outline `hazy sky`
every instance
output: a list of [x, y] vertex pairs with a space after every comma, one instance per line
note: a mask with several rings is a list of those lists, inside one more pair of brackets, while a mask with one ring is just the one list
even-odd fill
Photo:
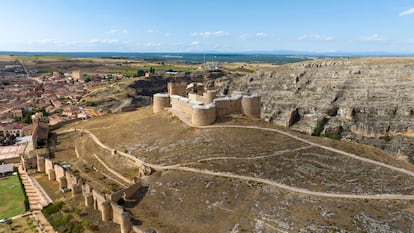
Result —
[[116, 52], [169, 51], [187, 52], [210, 51], [236, 52], [249, 51], [291, 50], [320, 52], [335, 51], [360, 52], [373, 51], [404, 52], [414, 52], [414, 0], [408, 0], [208, 0], [202, 1], [192, 0], [29, 0], [0, 0], [0, 51], [112, 51]]

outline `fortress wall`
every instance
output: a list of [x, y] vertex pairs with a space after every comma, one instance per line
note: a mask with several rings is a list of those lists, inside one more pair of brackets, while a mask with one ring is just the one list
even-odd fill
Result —
[[45, 159], [45, 171], [49, 171], [50, 169], [54, 169], [53, 162], [49, 159]]
[[184, 97], [173, 95], [174, 96], [170, 96], [171, 104], [172, 108], [175, 110], [180, 111], [186, 114], [191, 115], [192, 115], [193, 104], [194, 105], [202, 105], [202, 102], [194, 101]]
[[82, 186], [82, 191], [83, 195], [91, 194], [92, 192], [92, 187], [87, 183], [83, 183]]
[[65, 177], [65, 169], [59, 165], [57, 164], [55, 164], [54, 167], [55, 172], [56, 176], [57, 181], [58, 180], [62, 177]]
[[[37, 161], [36, 157], [32, 157], [26, 158], [21, 159], [17, 157], [16, 160], [22, 160], [23, 162], [23, 166], [26, 170], [27, 169], [37, 168]], [[14, 161], [17, 163], [20, 161]], [[11, 162], [14, 162], [10, 160], [8, 160]]]
[[194, 93], [189, 93], [188, 96], [189, 99], [193, 101], [202, 102], [204, 104], [206, 104], [207, 100], [205, 97]]
[[66, 178], [67, 177], [63, 176], [59, 178], [57, 178], [58, 184], [59, 182], [59, 187], [61, 190], [66, 188], [68, 187]]
[[203, 97], [205, 98], [206, 102], [203, 103], [206, 104], [206, 105], [212, 103], [213, 103], [214, 99], [216, 98], [217, 92], [216, 90], [207, 90], [207, 91], [203, 93]]
[[170, 97], [168, 94], [164, 94], [158, 93], [159, 94], [154, 94], [153, 99], [153, 112], [156, 113], [157, 113], [163, 110], [164, 108], [169, 107], [171, 106], [170, 101]]
[[110, 196], [110, 200], [113, 202], [117, 203], [120, 199], [124, 197], [124, 193], [125, 195], [125, 197], [129, 199], [130, 198], [136, 193], [138, 192], [138, 191], [142, 186], [143, 185], [139, 182], [134, 184], [126, 188], [113, 193]]
[[208, 125], [214, 123], [216, 119], [216, 107], [213, 103], [205, 106], [193, 106], [192, 116], [191, 120], [193, 125], [200, 126]]
[[108, 221], [112, 219], [113, 215], [112, 207], [110, 203], [110, 202], [105, 200], [101, 205], [101, 213], [102, 221]]
[[187, 85], [185, 83], [181, 82], [168, 82], [167, 86], [168, 92], [168, 93], [171, 97], [171, 95], [185, 96], [186, 92], [186, 89]]
[[47, 171], [45, 169], [45, 158], [41, 156], [37, 155], [36, 162], [37, 160], [37, 168], [38, 172], [43, 172]]
[[94, 189], [92, 189], [92, 193], [95, 204], [95, 209], [97, 209], [102, 212], [102, 203], [106, 201], [106, 200], [105, 196], [96, 190]]
[[261, 99], [260, 95], [256, 94], [254, 94], [250, 96], [243, 96], [242, 100], [242, 104], [243, 114], [249, 117], [256, 118], [260, 118]]
[[54, 169], [49, 169], [48, 171], [47, 169], [48, 180], [56, 180], [56, 175]]
[[227, 115], [232, 114], [241, 113], [241, 103], [242, 97], [240, 96], [236, 96], [232, 97], [227, 97], [214, 99], [214, 103], [216, 107], [216, 114], [217, 118], [223, 117]]
[[113, 222], [119, 224], [121, 224], [122, 220], [122, 216], [121, 218], [123, 211], [124, 213], [124, 209], [120, 206], [115, 203], [116, 202], [111, 202], [112, 211], [113, 213], [112, 212], [113, 218]]
[[120, 217], [120, 223], [121, 233], [129, 233], [132, 229], [131, 217], [129, 213], [127, 212], [123, 212]]
[[65, 171], [65, 175], [67, 183], [67, 185], [71, 190], [73, 186], [78, 184], [79, 178], [71, 172], [69, 171]]

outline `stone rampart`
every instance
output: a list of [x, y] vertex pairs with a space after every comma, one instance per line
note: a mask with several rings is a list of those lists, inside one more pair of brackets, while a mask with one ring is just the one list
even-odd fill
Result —
[[260, 95], [256, 94], [254, 94], [249, 96], [245, 95], [242, 98], [241, 106], [243, 111], [243, 114], [249, 117], [256, 118], [260, 118], [261, 106], [261, 99]]
[[170, 96], [173, 95], [185, 96], [186, 92], [186, 87], [187, 87], [186, 83], [182, 82], [168, 82], [167, 86], [168, 92], [168, 93]]
[[134, 194], [136, 194], [139, 190], [139, 189], [143, 187], [141, 183], [140, 182], [133, 184], [126, 188], [113, 193], [110, 195], [110, 199], [111, 201], [116, 203], [122, 198], [128, 198], [126, 199], [132, 198]]
[[239, 114], [242, 112], [241, 105], [242, 96], [234, 96], [230, 97], [218, 98], [214, 99], [214, 103], [216, 106], [216, 116], [217, 118], [221, 118], [227, 115], [234, 114]]
[[180, 96], [174, 95], [172, 95], [171, 97], [170, 95], [171, 105], [174, 110], [177, 110], [191, 116], [192, 114], [193, 105], [201, 105], [204, 103], [200, 102], [191, 100], [188, 98]]
[[216, 118], [216, 107], [214, 103], [209, 104], [201, 106], [193, 106], [192, 116], [191, 119], [191, 123], [196, 126], [200, 126], [209, 125], [215, 122]]
[[45, 171], [49, 171], [50, 169], [54, 169], [53, 162], [49, 159], [45, 159]]
[[153, 112], [156, 113], [157, 113], [163, 110], [164, 108], [169, 107], [171, 106], [170, 101], [170, 97], [168, 94], [164, 94], [158, 93], [159, 94], [154, 94], [153, 99]]

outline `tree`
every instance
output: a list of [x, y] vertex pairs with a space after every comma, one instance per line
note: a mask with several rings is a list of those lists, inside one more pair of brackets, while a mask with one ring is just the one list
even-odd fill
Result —
[[155, 69], [152, 67], [150, 67], [150, 71], [148, 71], [152, 74], [156, 73], [155, 72]]
[[137, 75], [138, 77], [145, 76], [145, 71], [141, 69], [140, 68], [137, 72]]

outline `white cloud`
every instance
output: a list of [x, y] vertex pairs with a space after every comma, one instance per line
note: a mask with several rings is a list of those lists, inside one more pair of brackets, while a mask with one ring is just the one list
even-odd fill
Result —
[[410, 8], [412, 9], [409, 9], [400, 13], [399, 15], [402, 16], [411, 15], [409, 14], [414, 14], [414, 8]]
[[166, 37], [169, 37], [173, 34], [169, 32], [165, 32], [167, 33], [164, 33], [165, 38]]
[[297, 38], [299, 40], [309, 40], [326, 41], [331, 41], [335, 39], [335, 37], [331, 36], [315, 34], [309, 34], [311, 35], [306, 34], [304, 35], [303, 35]]
[[191, 45], [196, 46], [200, 45], [200, 41], [195, 41], [191, 42]]
[[150, 33], [155, 33], [160, 32], [156, 29], [148, 29], [147, 32]]
[[128, 32], [128, 30], [124, 29], [111, 29], [107, 31], [106, 30], [105, 34], [127, 34]]
[[191, 36], [206, 37], [225, 37], [230, 35], [230, 33], [223, 31], [216, 31], [214, 32], [194, 32], [190, 34]]
[[366, 41], [383, 41], [384, 39], [381, 35], [375, 34], [371, 34], [373, 35], [361, 36], [360, 38], [361, 40]]
[[249, 39], [262, 39], [269, 38], [270, 36], [269, 34], [262, 32], [258, 32], [254, 34], [244, 34], [240, 35], [240, 38], [244, 40]]
[[150, 47], [157, 47], [161, 46], [161, 43], [157, 42], [149, 42], [145, 44], [145, 46]]

